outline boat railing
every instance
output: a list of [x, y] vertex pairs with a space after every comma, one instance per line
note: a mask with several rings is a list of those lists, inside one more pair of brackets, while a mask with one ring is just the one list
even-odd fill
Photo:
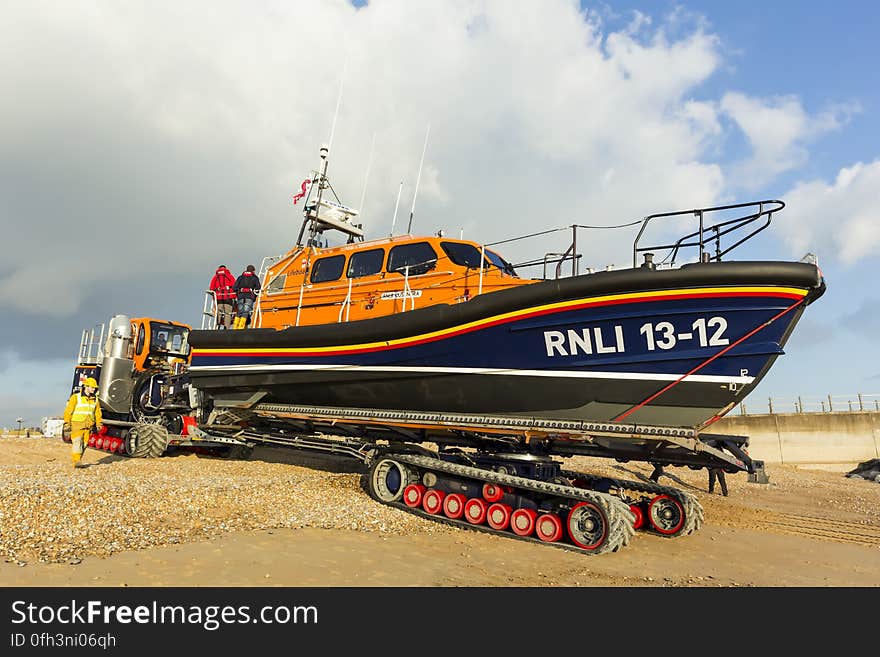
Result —
[[257, 297], [254, 304], [251, 321], [253, 327], [257, 328], [261, 327], [261, 305], [259, 301], [262, 295], [270, 286], [273, 281], [266, 280], [266, 276], [271, 266], [275, 264], [285, 257], [285, 254], [268, 256], [263, 257], [258, 275], [258, 278], [262, 283], [261, 287], [256, 294]]
[[[633, 267], [637, 266], [638, 254], [665, 251], [666, 254], [661, 262], [674, 264], [679, 253], [687, 249], [697, 248], [699, 262], [720, 261], [724, 256], [768, 227], [772, 219], [773, 213], [783, 209], [785, 205], [781, 200], [764, 200], [753, 202], [655, 214], [645, 217], [633, 245]], [[698, 228], [671, 243], [640, 246], [640, 241], [649, 223], [656, 219], [688, 216], [689, 214], [698, 220]], [[734, 218], [723, 219], [721, 214], [736, 210]], [[728, 241], [736, 239], [732, 244], [724, 244], [722, 238], [726, 237]], [[714, 253], [709, 252], [714, 245]]]
[[203, 330], [212, 330], [216, 328], [217, 324], [217, 307], [215, 293], [211, 290], [206, 290], [204, 297], [200, 328]]
[[484, 244], [481, 250], [485, 255], [485, 248], [536, 238], [564, 231], [572, 231], [572, 240], [565, 252], [549, 252], [540, 258], [519, 262], [512, 265], [516, 270], [538, 266], [543, 266], [542, 278], [547, 280], [547, 265], [557, 263], [556, 278], [561, 277], [563, 264], [568, 261], [572, 262], [571, 275], [578, 275], [578, 262], [581, 256], [577, 252], [577, 229], [587, 226], [573, 225], [555, 228]]

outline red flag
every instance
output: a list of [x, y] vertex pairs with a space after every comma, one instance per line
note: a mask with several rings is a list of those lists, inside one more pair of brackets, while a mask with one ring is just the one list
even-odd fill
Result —
[[308, 187], [311, 183], [311, 179], [305, 179], [302, 183], [300, 192], [293, 196], [293, 204], [296, 204], [299, 200], [305, 196]]

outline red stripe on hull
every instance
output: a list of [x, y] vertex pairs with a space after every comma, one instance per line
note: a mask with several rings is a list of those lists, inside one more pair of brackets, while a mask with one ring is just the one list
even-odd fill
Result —
[[[536, 311], [514, 317], [504, 318], [471, 327], [461, 329], [438, 336], [433, 336], [399, 345], [386, 345], [357, 349], [340, 349], [332, 351], [303, 351], [292, 354], [281, 351], [224, 351], [223, 356], [266, 357], [279, 357], [293, 355], [299, 357], [312, 357], [361, 354], [421, 345], [508, 323], [559, 312], [559, 308]], [[697, 298], [767, 297], [772, 298], [799, 299], [803, 296], [782, 292], [776, 293], [721, 292], [723, 293], [674, 294], [640, 299], [619, 299], [596, 302], [588, 302], [567, 307], [562, 311], [566, 312], [594, 307], [686, 299]], [[193, 348], [193, 356], [210, 356], [214, 354], [205, 354]]]

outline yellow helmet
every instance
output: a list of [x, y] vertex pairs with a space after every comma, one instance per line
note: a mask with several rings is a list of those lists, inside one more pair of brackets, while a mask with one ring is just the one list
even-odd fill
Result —
[[98, 386], [97, 381], [92, 377], [88, 377], [82, 382], [82, 386], [83, 388], [88, 387], [97, 388]]

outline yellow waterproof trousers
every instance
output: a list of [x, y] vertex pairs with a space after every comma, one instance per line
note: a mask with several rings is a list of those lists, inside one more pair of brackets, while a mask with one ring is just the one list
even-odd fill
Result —
[[71, 454], [74, 467], [82, 467], [80, 462], [92, 430], [92, 424], [83, 424], [79, 422], [73, 422], [71, 428]]

